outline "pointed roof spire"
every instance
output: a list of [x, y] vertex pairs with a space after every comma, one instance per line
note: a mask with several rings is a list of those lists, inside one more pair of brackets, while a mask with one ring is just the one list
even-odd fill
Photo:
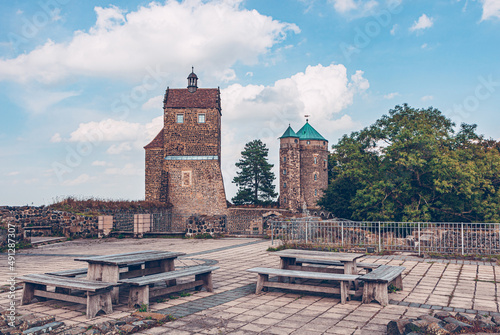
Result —
[[290, 125], [290, 123], [288, 127], [282, 136], [279, 138], [286, 138], [293, 137], [297, 138], [299, 137], [291, 127]]
[[317, 140], [328, 141], [308, 123], [308, 120], [306, 120], [306, 124], [297, 132], [297, 134], [300, 140]]

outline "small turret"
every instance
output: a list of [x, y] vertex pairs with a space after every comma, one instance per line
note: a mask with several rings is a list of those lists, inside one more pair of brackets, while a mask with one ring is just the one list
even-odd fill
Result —
[[189, 92], [192, 93], [196, 92], [197, 88], [197, 82], [198, 78], [197, 76], [194, 72], [194, 67], [192, 67], [192, 71], [187, 78], [188, 80], [188, 85], [187, 87]]

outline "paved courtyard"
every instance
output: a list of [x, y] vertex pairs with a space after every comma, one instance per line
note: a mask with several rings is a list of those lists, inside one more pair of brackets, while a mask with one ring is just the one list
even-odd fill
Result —
[[[427, 259], [401, 255], [389, 256], [366, 256], [362, 261], [406, 267], [403, 277], [404, 291], [389, 294], [390, 304], [384, 308], [377, 303], [363, 304], [355, 299], [342, 306], [339, 297], [297, 293], [274, 289], [255, 296], [256, 274], [244, 271], [252, 267], [279, 267], [279, 258], [266, 251], [271, 244], [271, 240], [229, 238], [210, 240], [186, 239], [159, 239], [122, 239], [78, 240], [40, 246], [34, 249], [24, 250], [16, 256], [15, 271], [18, 276], [31, 273], [40, 273], [85, 267], [86, 263], [73, 261], [76, 257], [119, 253], [144, 250], [179, 251], [188, 254], [175, 262], [177, 267], [205, 263], [216, 264], [221, 268], [213, 274], [214, 293], [198, 292], [189, 296], [172, 299], [167, 298], [152, 302], [150, 310], [175, 316], [177, 320], [141, 332], [140, 334], [177, 334], [181, 335], [202, 334], [366, 334], [385, 334], [388, 321], [404, 317], [416, 317], [436, 310], [488, 314], [499, 313], [499, 292], [500, 272], [498, 267], [491, 263], [467, 261]], [[32, 313], [42, 316], [55, 315], [57, 321], [62, 321], [69, 325], [86, 326], [129, 315], [133, 310], [124, 305], [115, 306], [113, 314], [99, 316], [90, 320], [86, 319], [85, 306], [53, 300], [16, 308], [21, 314]], [[7, 278], [10, 272], [5, 256], [0, 266], [0, 278]], [[0, 307], [7, 308], [9, 302], [6, 291], [0, 295]], [[19, 299], [21, 291], [16, 291]]]

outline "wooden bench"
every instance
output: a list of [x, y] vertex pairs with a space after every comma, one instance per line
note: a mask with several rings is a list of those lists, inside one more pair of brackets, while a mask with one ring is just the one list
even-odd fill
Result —
[[[271, 287], [296, 290], [318, 292], [332, 294], [340, 294], [342, 304], [346, 303], [348, 295], [351, 294], [357, 295], [361, 293], [354, 290], [349, 290], [349, 282], [354, 281], [360, 277], [359, 275], [351, 275], [331, 273], [315, 272], [281, 269], [256, 267], [247, 270], [247, 271], [256, 273], [259, 275], [256, 287], [256, 294], [258, 294], [262, 291], [263, 287]], [[281, 277], [301, 278], [305, 279], [322, 280], [336, 281], [340, 282], [340, 288], [328, 286], [323, 286], [309, 285], [290, 283], [269, 281], [269, 275]]]
[[386, 306], [388, 303], [388, 285], [392, 283], [397, 288], [402, 290], [403, 288], [402, 276], [401, 275], [405, 268], [401, 266], [394, 266], [382, 265], [372, 271], [358, 278], [364, 282], [362, 303], [369, 303], [374, 300], [378, 301], [382, 306]]
[[[301, 266], [307, 271], [316, 271], [321, 272], [321, 270], [316, 270], [312, 267], [303, 267], [303, 263], [329, 266], [333, 266], [344, 267], [343, 263], [339, 261], [329, 260], [319, 260], [303, 258], [297, 258], [295, 262], [295, 266]], [[365, 269], [368, 273], [374, 269], [378, 268], [381, 264], [369, 263], [356, 263], [356, 267]], [[343, 274], [343, 269], [338, 271]], [[292, 268], [297, 270], [299, 268]]]
[[67, 277], [76, 277], [85, 275], [86, 277], [88, 269], [86, 268], [80, 268], [78, 269], [65, 270], [59, 271], [46, 273], [46, 274], [51, 275]]
[[[86, 313], [88, 319], [93, 318], [101, 309], [107, 314], [112, 313], [111, 289], [119, 284], [108, 283], [99, 281], [92, 281], [84, 279], [80, 279], [44, 274], [29, 274], [24, 276], [18, 277], [18, 280], [24, 282], [22, 299], [21, 300], [21, 305], [30, 304], [34, 297], [39, 297], [66, 301], [83, 304], [87, 305]], [[66, 293], [61, 293], [65, 290], [75, 290], [84, 291], [86, 296], [71, 295]], [[56, 292], [47, 291], [47, 286], [51, 286], [55, 287]]]
[[[128, 303], [129, 307], [145, 304], [149, 307], [149, 299], [155, 297], [192, 288], [198, 290], [203, 287], [209, 292], [213, 292], [212, 276], [212, 272], [220, 267], [200, 265], [172, 271], [139, 277], [119, 280], [120, 283], [131, 285], [130, 286], [129, 298]], [[190, 276], [195, 276], [195, 281], [164, 287], [154, 287], [151, 285], [162, 283], [168, 283], [180, 278]]]

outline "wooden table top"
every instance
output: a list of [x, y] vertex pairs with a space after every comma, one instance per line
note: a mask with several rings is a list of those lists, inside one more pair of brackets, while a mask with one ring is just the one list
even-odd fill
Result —
[[182, 252], [175, 252], [152, 250], [146, 250], [144, 251], [140, 251], [118, 254], [77, 258], [73, 259], [76, 261], [83, 261], [96, 264], [118, 265], [118, 266], [122, 265], [145, 263], [145, 262], [169, 259], [173, 259], [186, 254]]
[[345, 262], [351, 262], [366, 255], [358, 253], [346, 253], [338, 252], [318, 251], [309, 250], [287, 249], [279, 251], [269, 253], [272, 255], [280, 256], [282, 258], [304, 258], [318, 260], [327, 260]]

